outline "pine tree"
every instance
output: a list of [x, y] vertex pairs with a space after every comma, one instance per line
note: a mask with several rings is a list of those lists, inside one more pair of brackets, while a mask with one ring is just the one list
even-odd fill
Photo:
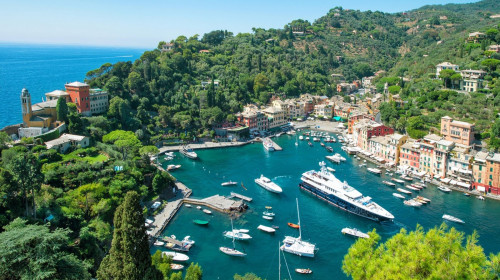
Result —
[[146, 233], [139, 195], [135, 192], [128, 192], [123, 202], [117, 209], [115, 213], [114, 222], [115, 229], [114, 229], [112, 245], [109, 253], [103, 260], [97, 272], [98, 279], [102, 280], [111, 279], [129, 280], [144, 279], [158, 280], [163, 279], [161, 272], [156, 269], [152, 264], [151, 256], [149, 251], [148, 240]]

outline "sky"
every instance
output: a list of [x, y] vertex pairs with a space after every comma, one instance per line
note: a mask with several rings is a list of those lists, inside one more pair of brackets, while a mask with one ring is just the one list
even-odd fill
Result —
[[52, 0], [48, 1], [30, 0], [0, 0], [0, 42], [83, 45], [150, 48], [155, 48], [159, 41], [170, 41], [181, 35], [190, 37], [196, 34], [202, 35], [213, 30], [227, 30], [234, 33], [251, 32], [253, 27], [266, 28], [280, 28], [295, 19], [303, 19], [311, 22], [324, 15], [332, 8], [340, 6], [346, 9], [380, 11], [392, 13], [405, 11], [431, 4], [462, 3], [474, 2], [474, 0], [309, 0], [254, 0], [250, 1], [234, 0], [186, 0], [182, 1], [160, 0], [133, 1], [129, 0], [90, 0], [82, 1]]

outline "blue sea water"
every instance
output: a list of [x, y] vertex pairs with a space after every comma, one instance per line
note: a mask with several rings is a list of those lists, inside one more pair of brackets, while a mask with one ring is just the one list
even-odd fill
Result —
[[[375, 229], [383, 241], [399, 232], [402, 227], [413, 231], [418, 223], [427, 230], [443, 223], [442, 215], [446, 213], [464, 220], [466, 224], [446, 223], [470, 235], [475, 229], [479, 234], [479, 241], [487, 254], [500, 252], [500, 236], [498, 232], [500, 217], [500, 201], [485, 200], [481, 201], [473, 197], [467, 197], [456, 191], [446, 194], [431, 186], [421, 191], [420, 195], [432, 199], [431, 203], [418, 208], [404, 206], [403, 201], [391, 195], [396, 189], [380, 183], [388, 178], [385, 174], [377, 175], [367, 172], [366, 167], [358, 167], [362, 160], [357, 160], [342, 151], [339, 144], [331, 144], [335, 151], [347, 158], [347, 162], [337, 165], [327, 161], [327, 165], [336, 169], [336, 177], [343, 179], [395, 215], [394, 223], [377, 223], [343, 211], [316, 198], [297, 187], [302, 173], [312, 169], [319, 170], [318, 162], [323, 161], [328, 152], [316, 142], [312, 148], [302, 141], [295, 147], [295, 137], [284, 135], [275, 141], [285, 149], [280, 152], [266, 152], [260, 143], [240, 147], [210, 150], [197, 150], [200, 160], [193, 161], [178, 154], [174, 160], [164, 164], [182, 164], [181, 168], [171, 173], [193, 190], [193, 197], [202, 198], [216, 194], [227, 195], [233, 191], [252, 197], [248, 211], [234, 221], [235, 228], [248, 228], [253, 239], [247, 242], [237, 241], [237, 249], [243, 249], [248, 255], [242, 259], [225, 255], [217, 249], [221, 246], [231, 246], [231, 240], [223, 237], [221, 232], [232, 229], [228, 215], [214, 212], [211, 217], [194, 208], [182, 207], [164, 231], [164, 235], [176, 235], [179, 239], [189, 234], [196, 243], [188, 254], [191, 262], [200, 263], [205, 279], [231, 279], [235, 273], [253, 272], [265, 279], [278, 279], [278, 242], [282, 241], [285, 235], [298, 235], [298, 231], [287, 226], [287, 222], [297, 223], [295, 199], [299, 201], [303, 238], [316, 244], [319, 251], [314, 258], [300, 257], [286, 253], [286, 258], [293, 279], [346, 279], [341, 269], [343, 257], [355, 240], [340, 233], [343, 227], [353, 227], [365, 232]], [[262, 174], [283, 187], [283, 194], [270, 193], [253, 182]], [[266, 206], [272, 206], [276, 216], [272, 222], [262, 219], [262, 213]], [[278, 225], [280, 228], [274, 235], [256, 229], [260, 225]], [[229, 180], [242, 182], [247, 190], [240, 186], [222, 187], [221, 183]], [[294, 272], [295, 268], [312, 268], [313, 275], [300, 275]], [[193, 224], [192, 219], [210, 220], [209, 227], [201, 227]], [[289, 279], [283, 259], [282, 260], [282, 279]], [[153, 247], [151, 253], [159, 248]]]
[[121, 61], [133, 61], [141, 56], [144, 50], [140, 49], [101, 47], [44, 45], [14, 44], [0, 43], [0, 97], [2, 101], [0, 105], [0, 128], [8, 125], [20, 123], [22, 120], [20, 102], [20, 96], [22, 88], [27, 88], [32, 96], [32, 103], [42, 102], [45, 93], [58, 89], [63, 89], [66, 82], [83, 81], [87, 72], [100, 67], [104, 63], [115, 63]]

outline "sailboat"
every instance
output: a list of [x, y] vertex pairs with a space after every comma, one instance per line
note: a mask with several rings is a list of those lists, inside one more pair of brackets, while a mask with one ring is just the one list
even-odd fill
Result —
[[[225, 247], [220, 247], [219, 250], [224, 253], [231, 256], [234, 256], [243, 257], [247, 254], [235, 249], [234, 235], [233, 234], [232, 239], [233, 248]], [[231, 220], [232, 232], [233, 230], [234, 232], [232, 218]]]
[[[278, 269], [279, 267], [279, 276], [278, 280], [281, 280], [281, 256], [282, 252], [280, 250], [280, 243], [278, 243], [278, 252], [279, 264]], [[286, 261], [285, 255], [283, 253], [283, 258], [284, 258], [287, 270], [289, 277], [290, 280], [292, 280], [292, 279], [289, 268], [288, 269], [288, 265]]]
[[298, 197], [296, 200], [297, 205], [298, 221], [299, 237], [285, 236], [284, 243], [281, 247], [283, 251], [301, 256], [314, 257], [315, 251], [316, 251], [315, 244], [310, 243], [302, 240], [301, 237], [301, 233], [300, 218], [298, 202]]

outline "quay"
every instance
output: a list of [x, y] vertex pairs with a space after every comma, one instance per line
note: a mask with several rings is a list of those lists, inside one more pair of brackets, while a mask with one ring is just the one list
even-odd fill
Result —
[[159, 149], [159, 155], [164, 154], [168, 152], [176, 151], [180, 151], [184, 146], [190, 146], [188, 147], [194, 150], [203, 149], [223, 148], [226, 147], [236, 147], [241, 146], [255, 142], [253, 141], [255, 140], [251, 140], [250, 141], [246, 141], [224, 142], [207, 142], [203, 143], [187, 144], [171, 146], [164, 146], [160, 148]]
[[216, 195], [201, 199], [185, 198], [182, 202], [208, 207], [223, 213], [229, 213], [235, 211], [241, 212], [245, 210], [248, 206], [241, 200], [235, 200], [219, 195]]
[[230, 192], [231, 196], [230, 198], [235, 197], [241, 199], [245, 201], [250, 202], [253, 200], [251, 197], [248, 197], [234, 192]]
[[270, 139], [272, 138], [266, 137], [268, 138], [264, 138], [266, 139], [272, 143], [275, 151], [282, 151], [282, 147], [281, 147], [272, 140]]

